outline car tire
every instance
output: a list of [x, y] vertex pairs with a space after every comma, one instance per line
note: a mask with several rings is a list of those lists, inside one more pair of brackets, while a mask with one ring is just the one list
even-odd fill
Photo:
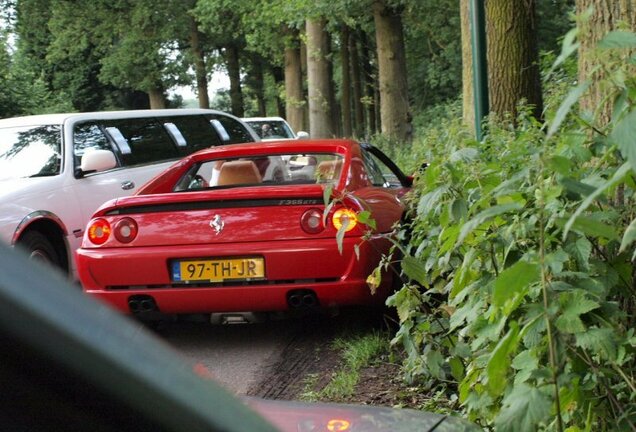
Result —
[[60, 265], [60, 260], [59, 255], [50, 241], [41, 233], [37, 231], [29, 231], [23, 235], [21, 239], [18, 242], [18, 246], [27, 252], [27, 253], [31, 259], [35, 260], [59, 267]]

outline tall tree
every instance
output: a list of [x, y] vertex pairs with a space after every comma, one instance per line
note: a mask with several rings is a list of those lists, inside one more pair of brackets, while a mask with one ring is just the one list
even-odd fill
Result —
[[360, 40], [361, 56], [361, 60], [363, 71], [363, 93], [364, 105], [366, 108], [366, 113], [367, 133], [372, 135], [379, 132], [380, 117], [379, 112], [379, 98], [378, 77], [377, 62], [373, 53], [378, 51], [371, 48], [374, 48], [372, 41], [367, 36], [365, 32], [361, 31], [358, 33]]
[[209, 108], [210, 104], [208, 88], [206, 57], [204, 50], [203, 43], [204, 36], [200, 30], [198, 21], [192, 13], [189, 13], [188, 20], [190, 25], [189, 28], [189, 47], [192, 55], [194, 68], [198, 102], [200, 108]]
[[8, 48], [6, 32], [0, 29], [0, 86], [3, 90], [0, 94], [0, 118], [16, 116], [21, 113], [20, 101], [15, 91], [15, 83], [12, 75], [11, 66], [11, 57]]
[[[605, 90], [602, 86], [606, 74], [603, 68], [597, 68], [599, 54], [595, 49], [598, 41], [610, 31], [622, 28], [636, 32], [636, 0], [576, 0], [576, 7], [578, 19], [580, 44], [578, 66], [579, 82], [591, 81], [591, 85], [588, 91], [580, 101], [582, 111], [593, 114], [601, 126], [607, 125], [611, 118], [613, 101], [605, 99]], [[629, 74], [633, 76], [636, 72], [633, 65]], [[626, 65], [628, 60], [626, 55]]]
[[365, 128], [364, 115], [364, 107], [362, 101], [363, 95], [362, 86], [365, 81], [364, 78], [359, 51], [357, 36], [356, 38], [357, 31], [349, 33], [349, 48], [351, 69], [352, 93], [353, 115], [353, 133], [355, 137], [363, 137]]
[[241, 48], [233, 43], [229, 43], [221, 48], [226, 65], [227, 71], [230, 82], [230, 87], [231, 111], [235, 116], [242, 117], [244, 116], [243, 94], [242, 94], [240, 70], [240, 54]]
[[99, 58], [100, 69], [98, 75], [101, 82], [120, 88], [127, 88], [147, 92], [152, 108], [161, 108], [166, 106], [165, 91], [174, 85], [185, 82], [185, 65], [181, 51], [177, 49], [176, 41], [181, 34], [189, 28], [188, 17], [181, 2], [174, 0], [161, 0], [157, 2], [148, 0], [123, 0], [116, 3], [104, 0], [98, 0], [88, 3], [80, 3], [52, 0], [53, 17], [48, 25], [55, 37], [49, 52], [49, 57], [58, 61], [76, 56], [83, 51], [89, 49]]
[[267, 102], [265, 92], [265, 70], [266, 62], [259, 54], [252, 52], [245, 56], [246, 70], [244, 82], [248, 88], [248, 93], [256, 99], [255, 108], [256, 115], [261, 116], [267, 116]]
[[331, 87], [327, 55], [329, 51], [328, 37], [325, 29], [326, 23], [325, 18], [308, 19], [306, 23], [307, 41], [307, 69], [308, 91], [310, 135], [314, 138], [328, 138], [333, 136], [334, 132], [332, 121], [332, 113], [330, 101]]
[[411, 118], [409, 110], [406, 63], [401, 13], [402, 8], [389, 5], [386, 0], [376, 0], [373, 4], [374, 20], [376, 32], [377, 55], [379, 74], [381, 124], [382, 133], [390, 137], [403, 141], [411, 140]]
[[420, 0], [416, 7], [412, 1], [405, 4], [405, 11], [403, 15], [403, 23], [406, 33], [405, 38], [408, 75], [417, 79], [409, 79], [409, 97], [412, 103], [412, 109], [417, 111], [442, 102], [456, 99], [462, 85], [461, 65], [461, 39], [457, 36], [461, 33], [460, 16], [460, 1], [454, 0]]
[[291, 35], [287, 40], [284, 53], [285, 59], [285, 67], [284, 72], [285, 76], [286, 110], [286, 117], [289, 123], [294, 130], [298, 131], [307, 129], [304, 120], [304, 108], [306, 104], [304, 95], [301, 59], [300, 40], [298, 37], [298, 32], [286, 27], [286, 33]]
[[351, 88], [352, 84], [351, 67], [350, 37], [351, 33], [349, 27], [346, 25], [342, 25], [340, 35], [341, 74], [342, 75], [341, 84], [341, 102], [342, 124], [342, 135], [346, 137], [352, 136], [352, 96]]
[[488, 0], [485, 4], [489, 93], [490, 111], [501, 116], [507, 113], [516, 115], [518, 103], [523, 100], [534, 107], [533, 112], [535, 116], [540, 119], [543, 107], [537, 44], [537, 24], [535, 16], [535, 0], [530, 0], [519, 2], [512, 2], [508, 0]]
[[464, 125], [474, 132], [475, 130], [475, 111], [473, 95], [473, 64], [471, 27], [469, 9], [469, 0], [460, 0], [461, 33], [462, 53], [462, 118]]
[[284, 87], [285, 78], [284, 73], [284, 68], [277, 65], [271, 65], [270, 70], [271, 70], [271, 74], [274, 80], [274, 98], [278, 117], [285, 117], [286, 114], [285, 109], [285, 104], [283, 98], [280, 97], [280, 92], [277, 90], [285, 88]]

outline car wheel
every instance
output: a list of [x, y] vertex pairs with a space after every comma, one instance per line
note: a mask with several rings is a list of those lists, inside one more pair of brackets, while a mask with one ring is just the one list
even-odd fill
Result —
[[18, 246], [25, 250], [31, 259], [47, 263], [54, 266], [60, 266], [60, 259], [57, 252], [49, 240], [41, 233], [37, 231], [30, 231], [25, 233], [18, 243]]

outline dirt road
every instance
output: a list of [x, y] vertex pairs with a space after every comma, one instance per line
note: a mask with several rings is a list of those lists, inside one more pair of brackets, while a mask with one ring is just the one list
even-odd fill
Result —
[[187, 357], [206, 366], [221, 384], [237, 395], [251, 395], [277, 399], [286, 397], [297, 392], [304, 378], [320, 359], [319, 352], [321, 346], [328, 346], [331, 339], [341, 324], [340, 320], [332, 319], [308, 318], [310, 319], [290, 319], [260, 323], [224, 325], [212, 325], [206, 322], [181, 322], [165, 324], [158, 332], [159, 336]]

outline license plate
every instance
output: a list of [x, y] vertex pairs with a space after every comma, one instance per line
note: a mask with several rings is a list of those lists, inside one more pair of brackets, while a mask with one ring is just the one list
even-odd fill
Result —
[[176, 282], [197, 282], [204, 281], [215, 282], [265, 279], [264, 257], [248, 257], [246, 258], [216, 259], [182, 260], [172, 261], [172, 279]]

